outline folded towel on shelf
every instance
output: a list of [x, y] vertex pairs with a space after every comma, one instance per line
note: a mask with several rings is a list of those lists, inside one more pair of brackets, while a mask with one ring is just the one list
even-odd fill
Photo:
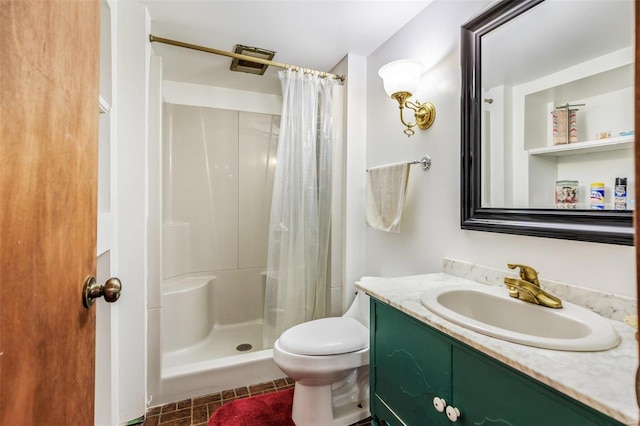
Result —
[[367, 186], [366, 203], [365, 222], [369, 227], [383, 231], [399, 233], [400, 229], [401, 217], [409, 175], [410, 166], [408, 162], [404, 162], [379, 167], [369, 168], [367, 175]]

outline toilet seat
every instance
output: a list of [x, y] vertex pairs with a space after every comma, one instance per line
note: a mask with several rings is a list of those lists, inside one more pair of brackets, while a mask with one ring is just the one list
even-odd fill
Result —
[[285, 351], [302, 355], [332, 355], [353, 352], [369, 347], [369, 330], [357, 320], [349, 317], [330, 317], [306, 322], [295, 326], [285, 331], [279, 338], [279, 344]]

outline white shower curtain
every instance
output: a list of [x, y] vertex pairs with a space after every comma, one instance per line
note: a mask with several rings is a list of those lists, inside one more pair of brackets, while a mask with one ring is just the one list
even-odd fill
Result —
[[280, 72], [283, 94], [283, 104], [272, 200], [268, 250], [264, 329], [264, 347], [271, 347], [283, 331], [297, 324], [325, 316], [331, 206], [331, 178], [333, 87], [338, 84], [334, 79], [288, 70]]

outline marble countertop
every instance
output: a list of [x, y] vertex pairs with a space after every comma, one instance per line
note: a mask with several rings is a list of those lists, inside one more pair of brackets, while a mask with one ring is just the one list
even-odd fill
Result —
[[572, 352], [543, 349], [512, 343], [478, 333], [452, 323], [432, 313], [421, 305], [420, 296], [424, 291], [437, 286], [457, 284], [467, 284], [486, 285], [444, 273], [393, 278], [363, 277], [355, 286], [372, 296], [473, 348], [625, 424], [638, 425], [639, 416], [635, 393], [635, 376], [638, 363], [638, 350], [635, 338], [635, 329], [622, 322], [610, 320], [622, 340], [618, 346], [610, 350], [598, 352]]

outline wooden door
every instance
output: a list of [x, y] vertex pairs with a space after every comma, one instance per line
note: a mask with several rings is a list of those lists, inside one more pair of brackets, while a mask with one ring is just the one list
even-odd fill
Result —
[[93, 425], [94, 385], [95, 309], [84, 309], [82, 302], [82, 289], [85, 278], [96, 273], [96, 218], [98, 99], [99, 3], [93, 0], [73, 1], [2, 1], [0, 5], [0, 219], [0, 425]]

